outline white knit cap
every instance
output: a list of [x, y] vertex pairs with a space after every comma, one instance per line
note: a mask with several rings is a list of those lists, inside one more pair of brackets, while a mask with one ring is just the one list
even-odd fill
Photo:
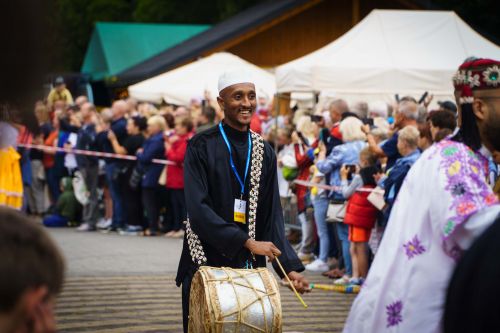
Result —
[[246, 83], [250, 83], [254, 84], [254, 79], [252, 73], [245, 70], [234, 70], [236, 71], [231, 71], [223, 73], [219, 78], [218, 83], [218, 89], [219, 93], [226, 88], [233, 85], [237, 84]]

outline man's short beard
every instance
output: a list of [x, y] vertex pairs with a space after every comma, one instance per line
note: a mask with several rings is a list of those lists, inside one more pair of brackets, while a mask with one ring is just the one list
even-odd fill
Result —
[[491, 111], [487, 120], [484, 124], [484, 133], [485, 139], [489, 145], [497, 151], [500, 152], [500, 110], [497, 110], [492, 102], [489, 106]]

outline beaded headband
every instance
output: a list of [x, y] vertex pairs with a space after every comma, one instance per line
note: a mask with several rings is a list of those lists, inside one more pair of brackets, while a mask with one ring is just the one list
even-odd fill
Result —
[[480, 90], [500, 88], [500, 62], [489, 59], [473, 59], [475, 60], [467, 61], [461, 65], [453, 77], [454, 86], [456, 90], [461, 90], [460, 104], [468, 104], [473, 102], [472, 90]]

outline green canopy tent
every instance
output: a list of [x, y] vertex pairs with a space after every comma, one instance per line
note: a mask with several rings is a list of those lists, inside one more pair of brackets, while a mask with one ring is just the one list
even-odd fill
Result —
[[82, 73], [90, 75], [91, 81], [98, 81], [112, 78], [116, 74], [121, 72], [204, 31], [210, 27], [209, 25], [165, 24], [116, 23], [106, 22], [97, 22], [88, 46], [81, 70]]

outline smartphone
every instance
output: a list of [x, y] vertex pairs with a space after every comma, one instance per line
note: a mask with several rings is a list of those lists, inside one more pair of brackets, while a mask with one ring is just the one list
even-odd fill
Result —
[[301, 132], [297, 132], [298, 135], [302, 142], [307, 146], [309, 146], [309, 140], [308, 142], [307, 138], [305, 138]]
[[319, 122], [323, 120], [323, 117], [320, 115], [311, 115], [310, 117], [312, 122]]
[[349, 173], [355, 173], [356, 171], [356, 165], [352, 164], [347, 164], [345, 165], [349, 171]]
[[347, 167], [348, 171], [348, 180], [352, 180], [354, 173], [355, 175], [356, 169], [356, 165], [350, 164], [346, 164], [345, 166]]
[[371, 127], [375, 126], [374, 125], [374, 120], [371, 118], [367, 118], [363, 120], [363, 122], [365, 125], [369, 125]]

